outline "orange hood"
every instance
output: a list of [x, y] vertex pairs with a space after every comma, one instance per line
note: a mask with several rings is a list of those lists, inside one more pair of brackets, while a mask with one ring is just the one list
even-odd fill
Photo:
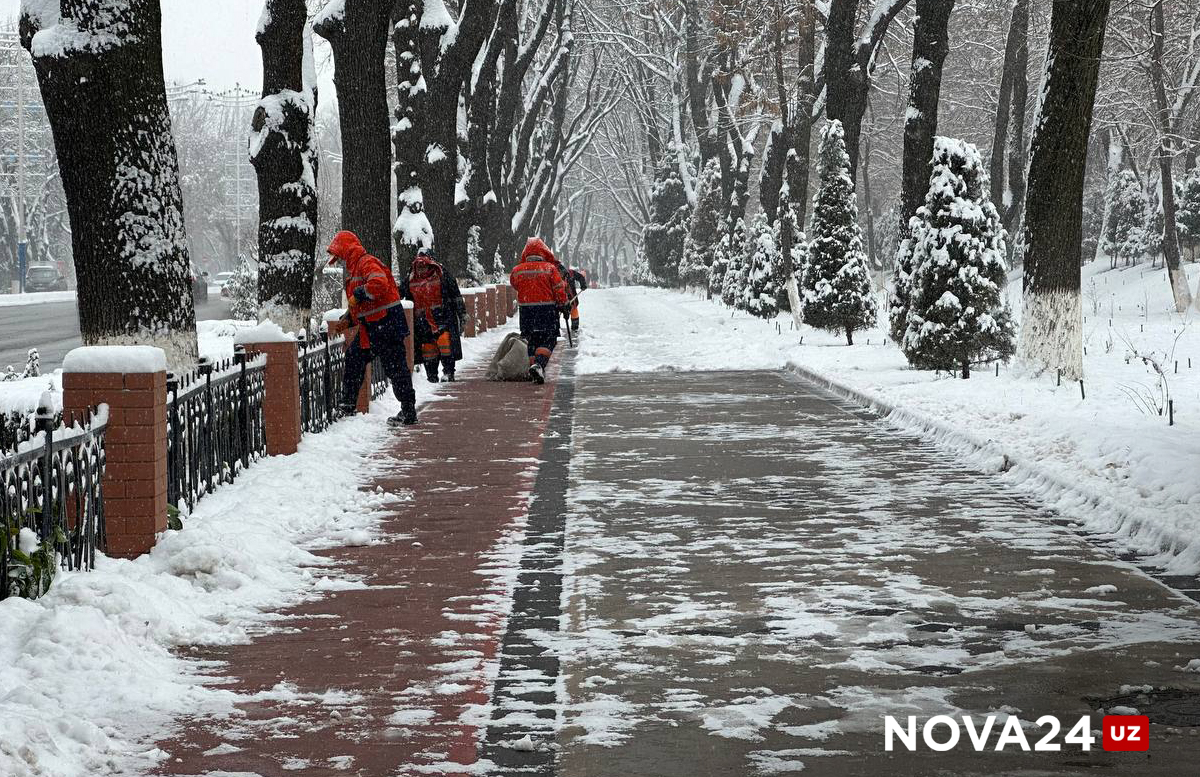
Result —
[[529, 239], [522, 254], [521, 262], [532, 261], [536, 259], [551, 262], [557, 264], [557, 259], [553, 253], [542, 239], [534, 237]]
[[346, 263], [348, 267], [365, 255], [366, 251], [355, 233], [344, 230], [336, 233], [327, 251], [332, 255], [331, 261], [340, 260]]

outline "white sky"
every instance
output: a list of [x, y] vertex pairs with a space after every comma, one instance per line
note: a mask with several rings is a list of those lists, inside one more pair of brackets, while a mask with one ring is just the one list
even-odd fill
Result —
[[[203, 78], [209, 87], [223, 89], [239, 84], [256, 91], [261, 88], [261, 64], [260, 53], [254, 37], [263, 4], [262, 0], [161, 0], [163, 18], [164, 66], [167, 80], [188, 83]], [[21, 0], [0, 0], [0, 24], [17, 19]], [[333, 96], [331, 88], [321, 97]]]

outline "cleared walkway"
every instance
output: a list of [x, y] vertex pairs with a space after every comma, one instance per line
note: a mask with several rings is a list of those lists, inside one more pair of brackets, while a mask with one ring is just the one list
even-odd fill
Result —
[[[1171, 720], [1168, 708], [1200, 718], [1197, 675], [1176, 669], [1200, 655], [1200, 609], [1191, 601], [1106, 554], [1071, 528], [1009, 497], [986, 476], [960, 470], [944, 453], [882, 424], [785, 373], [665, 373], [584, 377], [578, 381], [567, 524], [565, 633], [543, 637], [563, 655], [564, 699], [558, 772], [563, 775], [740, 775], [794, 773], [822, 775], [1194, 774], [1200, 749], [1197, 729], [1155, 726], [1149, 756], [1063, 748], [1061, 753], [973, 753], [965, 742], [952, 753], [884, 754], [883, 716], [1004, 712], [1029, 722], [1054, 714], [1065, 724], [1057, 743], [1080, 716], [1118, 702]], [[1182, 689], [1181, 694], [1138, 693], [1146, 686]], [[1028, 730], [1032, 745], [1046, 730]]]

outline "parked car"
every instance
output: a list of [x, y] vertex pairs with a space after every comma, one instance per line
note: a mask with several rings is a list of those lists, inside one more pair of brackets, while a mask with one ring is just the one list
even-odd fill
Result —
[[191, 282], [193, 295], [195, 303], [203, 303], [207, 302], [209, 297], [208, 290], [208, 282], [209, 276], [208, 272], [198, 270], [193, 264], [191, 267]]
[[27, 292], [68, 291], [68, 285], [65, 276], [53, 265], [30, 266], [26, 272], [25, 289]]

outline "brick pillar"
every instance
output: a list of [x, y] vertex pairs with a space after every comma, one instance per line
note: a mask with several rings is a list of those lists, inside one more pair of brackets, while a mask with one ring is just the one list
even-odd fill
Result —
[[266, 354], [267, 361], [265, 374], [264, 419], [267, 455], [291, 455], [297, 451], [302, 432], [299, 377], [298, 343], [294, 339], [287, 341], [265, 342], [242, 342], [248, 354]]
[[[372, 366], [369, 362], [366, 368], [363, 384], [359, 392], [356, 405], [356, 412], [364, 414], [369, 412], [371, 392]], [[354, 327], [348, 327], [342, 320], [328, 321], [328, 333], [331, 338], [341, 335], [345, 337], [345, 346], [348, 347], [353, 338], [358, 337], [358, 329]], [[335, 399], [340, 403], [341, 399], [339, 397]]]
[[477, 334], [475, 306], [477, 294], [470, 290], [462, 292], [466, 313], [466, 321], [463, 333], [463, 337], [475, 337]]
[[499, 304], [498, 301], [498, 288], [494, 285], [488, 285], [486, 288], [486, 312], [489, 329], [499, 326], [500, 320], [498, 313]]
[[[63, 410], [79, 413], [102, 403], [109, 405], [109, 412], [105, 443], [106, 467], [102, 485], [107, 536], [107, 555], [132, 559], [153, 549], [156, 535], [167, 529], [167, 394], [165, 360], [161, 350], [141, 346], [138, 350], [157, 351], [164, 368], [153, 372], [87, 372], [89, 364], [81, 359], [73, 368], [71, 354], [64, 361], [63, 388]], [[112, 364], [119, 363], [121, 347], [103, 347], [113, 357]], [[76, 350], [96, 352], [97, 348]]]
[[410, 373], [414, 372], [415, 366], [415, 338], [414, 315], [414, 306], [412, 302], [408, 301], [403, 301], [403, 307], [409, 334], [405, 341], [405, 345], [407, 366]]
[[478, 335], [485, 333], [488, 328], [486, 310], [486, 293], [485, 289], [476, 287], [469, 290], [465, 293], [470, 294], [469, 309], [470, 314], [475, 326], [475, 333]]
[[510, 284], [504, 283], [501, 287], [504, 292], [508, 314], [511, 317], [516, 315], [517, 311], [517, 300], [515, 290]]

